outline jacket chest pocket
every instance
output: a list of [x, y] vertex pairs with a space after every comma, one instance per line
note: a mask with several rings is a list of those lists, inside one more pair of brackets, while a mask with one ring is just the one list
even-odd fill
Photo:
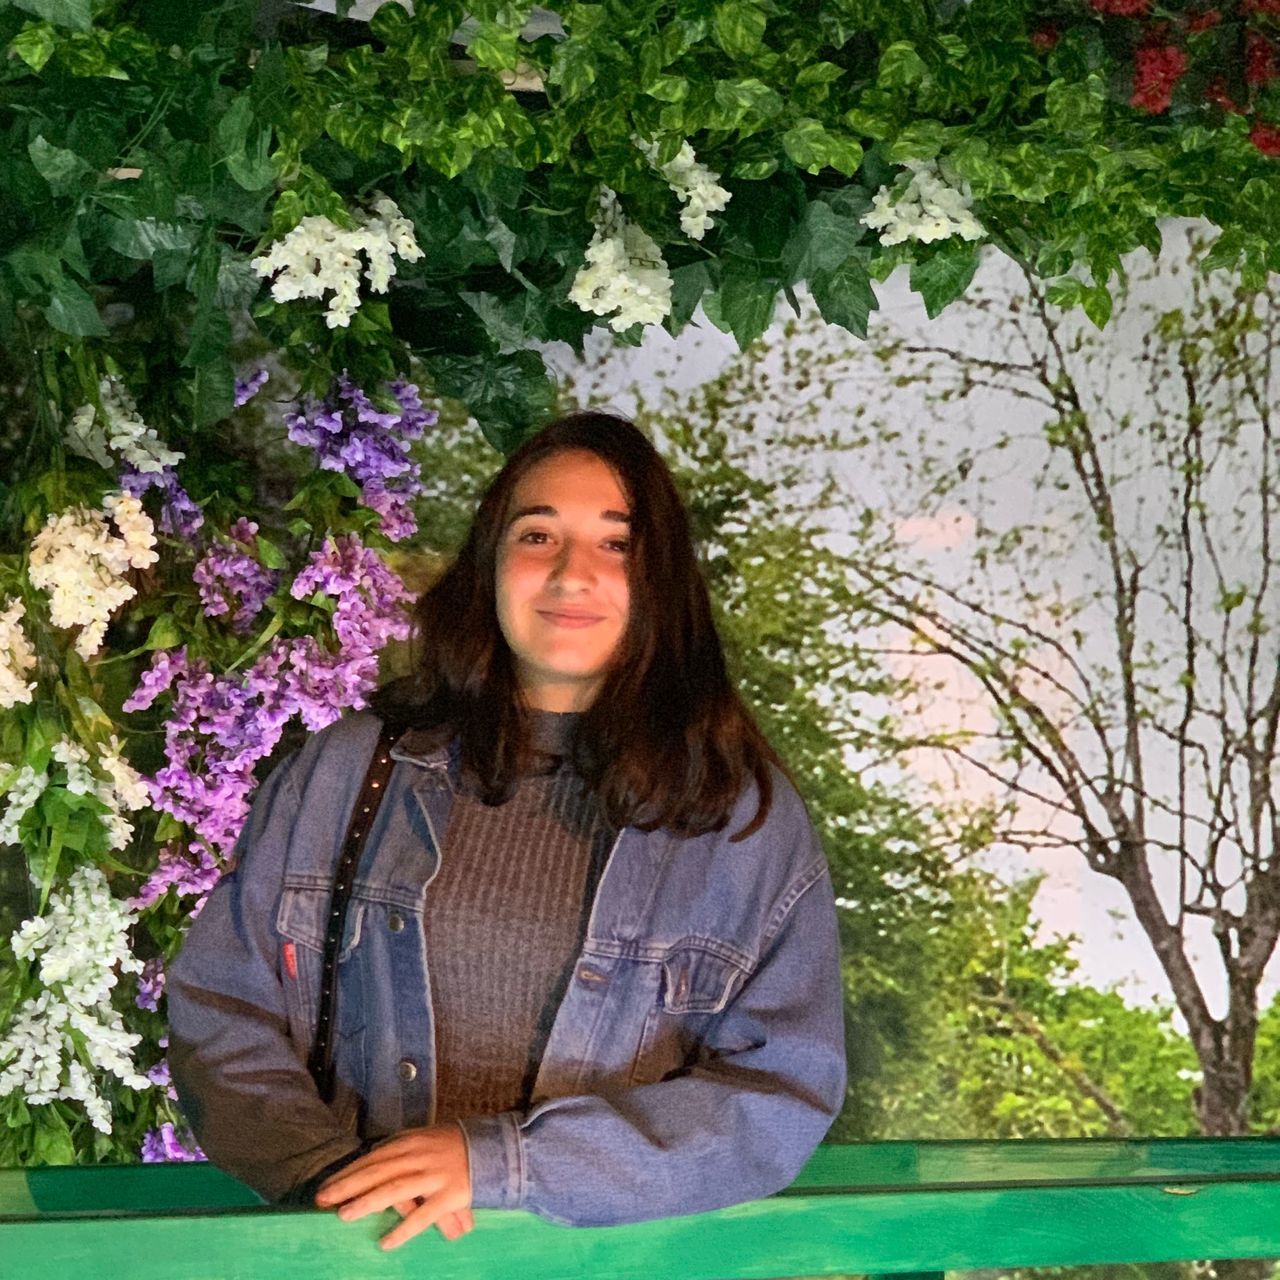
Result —
[[698, 944], [682, 944], [672, 948], [660, 962], [657, 1000], [648, 1012], [631, 1075], [631, 1084], [654, 1083], [697, 1063], [704, 1050], [704, 1036], [713, 1022], [724, 1012], [748, 976], [744, 966]]
[[[282, 892], [276, 923], [281, 947], [279, 970], [285, 992], [290, 1038], [308, 1053], [314, 1039], [323, 984], [323, 955], [331, 911], [329, 890], [286, 885]], [[358, 958], [366, 906], [353, 896], [348, 905], [339, 952], [336, 979], [336, 1033], [339, 1039], [356, 1037], [364, 1028], [365, 1009]]]

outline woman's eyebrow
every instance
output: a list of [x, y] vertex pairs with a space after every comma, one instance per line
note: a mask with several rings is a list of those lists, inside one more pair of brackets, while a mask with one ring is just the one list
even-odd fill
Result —
[[[508, 522], [509, 526], [525, 516], [547, 516], [554, 517], [559, 514], [555, 508], [546, 504], [536, 504], [523, 507], [514, 512]], [[630, 524], [630, 518], [627, 513], [610, 509], [601, 512], [601, 519], [617, 523]]]

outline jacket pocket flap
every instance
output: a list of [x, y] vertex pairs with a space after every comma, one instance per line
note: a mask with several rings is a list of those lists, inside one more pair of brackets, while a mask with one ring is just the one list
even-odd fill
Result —
[[[286, 886], [282, 891], [277, 918], [277, 930], [283, 937], [323, 952], [331, 911], [331, 895], [327, 890]], [[345, 961], [360, 940], [364, 904], [353, 898], [348, 905], [343, 938], [339, 954], [339, 962]]]
[[697, 946], [684, 946], [669, 953], [663, 961], [663, 978], [660, 998], [663, 1009], [671, 1013], [717, 1013], [723, 1010], [746, 976], [745, 971], [737, 964], [721, 956]]

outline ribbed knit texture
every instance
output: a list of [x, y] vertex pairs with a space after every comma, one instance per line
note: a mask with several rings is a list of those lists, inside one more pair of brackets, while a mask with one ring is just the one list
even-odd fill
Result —
[[548, 1036], [580, 951], [598, 881], [615, 835], [564, 756], [581, 716], [574, 713], [530, 712], [534, 743], [543, 754], [532, 774], [521, 778], [510, 801], [490, 808], [465, 791], [456, 798], [443, 844], [440, 870], [428, 890], [426, 925], [437, 1056], [437, 1122], [527, 1108]]

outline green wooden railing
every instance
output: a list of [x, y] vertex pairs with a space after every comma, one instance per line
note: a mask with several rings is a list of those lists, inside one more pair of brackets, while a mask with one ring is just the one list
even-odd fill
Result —
[[387, 1254], [375, 1245], [395, 1217], [346, 1224], [327, 1212], [266, 1207], [245, 1187], [205, 1165], [0, 1170], [0, 1280], [361, 1280], [365, 1277], [465, 1280], [736, 1280], [849, 1273], [939, 1273], [943, 1270], [1280, 1256], [1280, 1139], [1223, 1140], [883, 1143], [822, 1147], [793, 1186], [779, 1196], [709, 1214], [613, 1228], [566, 1230], [519, 1212], [478, 1212], [476, 1231], [452, 1245], [430, 1232]]

